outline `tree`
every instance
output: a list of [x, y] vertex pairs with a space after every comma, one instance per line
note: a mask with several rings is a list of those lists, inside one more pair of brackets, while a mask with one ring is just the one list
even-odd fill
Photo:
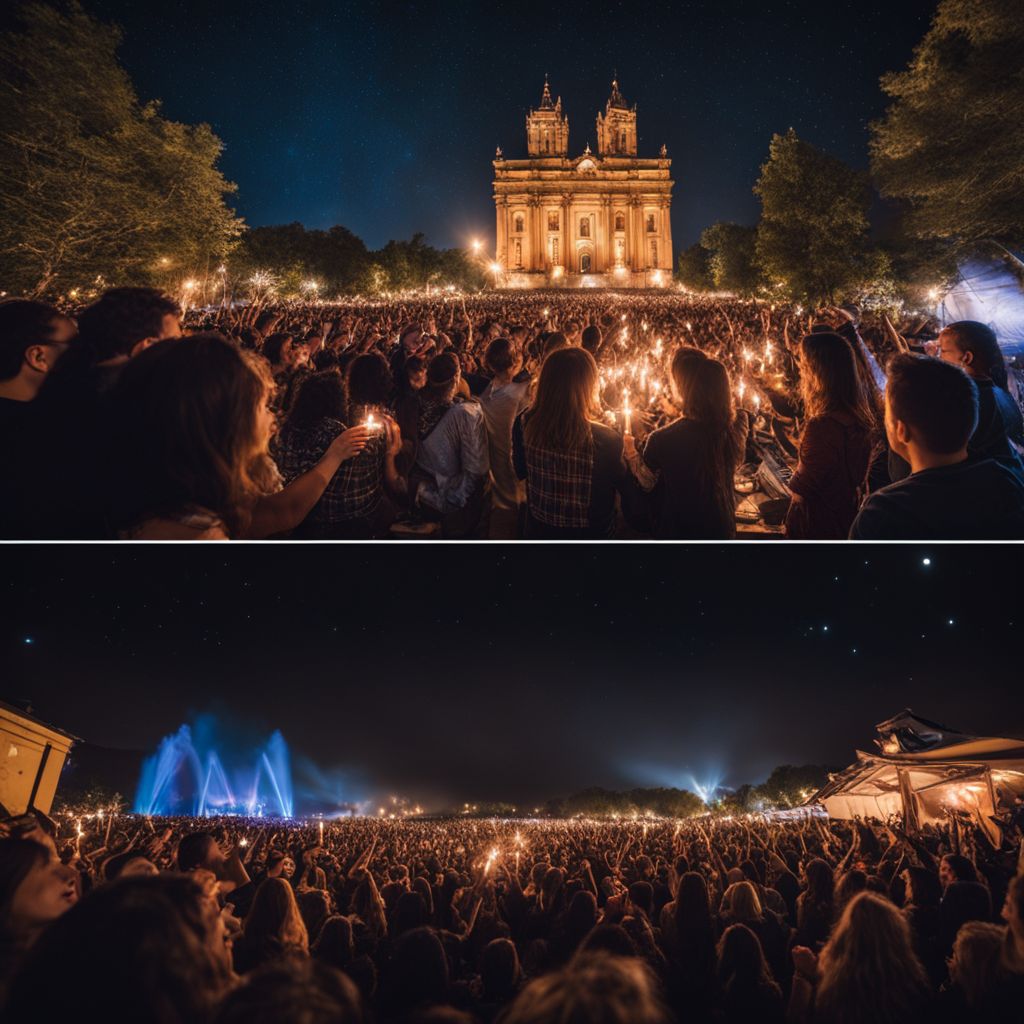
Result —
[[191, 273], [204, 272], [225, 256], [243, 226], [224, 201], [236, 188], [224, 179], [216, 165], [223, 146], [207, 125], [188, 126], [161, 118], [158, 103], [141, 104], [115, 54], [121, 38], [119, 30], [94, 20], [74, 2], [63, 12], [34, 2], [19, 9], [16, 26], [0, 36], [0, 275], [6, 289], [38, 296], [89, 283], [100, 277], [127, 283], [148, 281], [168, 257]]
[[905, 71], [884, 75], [881, 88], [894, 100], [883, 119], [871, 125], [872, 170], [882, 193], [907, 203], [907, 227], [918, 239], [943, 239], [965, 254], [975, 250], [987, 238], [1007, 247], [1024, 243], [1024, 133], [1021, 129], [1021, 111], [1024, 107], [1024, 72], [1020, 58], [1024, 48], [1024, 20], [1019, 0], [940, 0], [932, 24]]
[[744, 295], [750, 294], [757, 288], [759, 277], [755, 261], [755, 249], [756, 229], [727, 222], [719, 222], [706, 229], [701, 235], [700, 244], [709, 254], [708, 265], [713, 286], [719, 289]]
[[685, 287], [695, 290], [710, 290], [713, 286], [710, 264], [712, 254], [698, 242], [685, 249], [679, 256], [677, 266], [677, 278]]
[[757, 231], [756, 250], [758, 264], [770, 284], [779, 286], [789, 297], [815, 304], [835, 301], [856, 288], [869, 274], [867, 236], [870, 195], [867, 176], [802, 140], [792, 128], [784, 135], [774, 135], [769, 146], [769, 157], [754, 188], [762, 203], [762, 216]]
[[766, 781], [757, 788], [757, 796], [772, 803], [787, 806], [798, 804], [828, 783], [829, 774], [838, 769], [820, 765], [806, 765], [802, 766], [780, 765], [773, 770]]

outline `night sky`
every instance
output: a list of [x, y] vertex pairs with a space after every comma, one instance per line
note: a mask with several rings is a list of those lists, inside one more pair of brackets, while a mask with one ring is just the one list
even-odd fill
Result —
[[598, 784], [613, 787], [758, 782], [778, 763], [846, 764], [872, 741], [874, 724], [905, 707], [952, 727], [984, 734], [1024, 736], [1024, 705], [1018, 697], [1024, 613], [1019, 605], [1020, 549], [1003, 546], [532, 546], [454, 546], [410, 543], [366, 546], [158, 547], [27, 547], [5, 549], [0, 674], [4, 699], [31, 698], [39, 716], [95, 744], [146, 751], [195, 715], [215, 714], [225, 734], [284, 732], [295, 758], [313, 761], [333, 795], [355, 801], [391, 791], [418, 801], [487, 800], [534, 801]]
[[604, 107], [614, 69], [627, 101], [638, 105], [640, 155], [654, 156], [664, 142], [674, 162], [673, 232], [677, 250], [696, 240], [703, 228], [718, 220], [756, 221], [758, 206], [751, 192], [772, 133], [794, 127], [802, 137], [861, 167], [866, 166], [867, 123], [885, 110], [878, 80], [883, 72], [903, 69], [930, 22], [935, 0], [789, 0], [588, 4], [376, 3], [171, 0], [156, 5], [129, 0], [84, 0], [87, 10], [126, 29], [122, 58], [143, 99], [161, 98], [168, 118], [209, 122], [226, 144], [222, 170], [241, 187], [233, 202], [251, 226], [301, 221], [310, 227], [349, 226], [373, 248], [422, 230], [433, 244], [465, 246], [474, 235], [493, 241], [492, 158], [499, 143], [508, 157], [525, 156], [524, 115], [539, 102], [545, 72], [569, 115], [571, 156], [596, 143], [594, 118]]

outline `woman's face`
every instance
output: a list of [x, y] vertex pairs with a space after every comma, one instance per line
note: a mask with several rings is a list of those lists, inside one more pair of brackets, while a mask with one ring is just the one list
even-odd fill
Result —
[[276, 417], [269, 405], [269, 394], [265, 389], [256, 413], [256, 431], [259, 451], [265, 451], [276, 426]]
[[285, 857], [281, 866], [281, 877], [287, 878], [291, 878], [295, 871], [295, 863], [291, 857]]
[[10, 911], [12, 921], [19, 930], [34, 931], [55, 920], [78, 901], [78, 882], [76, 872], [71, 868], [64, 865], [53, 855], [35, 865], [15, 891]]
[[415, 390], [420, 390], [425, 386], [427, 379], [427, 371], [425, 366], [414, 372], [409, 374], [410, 387]]

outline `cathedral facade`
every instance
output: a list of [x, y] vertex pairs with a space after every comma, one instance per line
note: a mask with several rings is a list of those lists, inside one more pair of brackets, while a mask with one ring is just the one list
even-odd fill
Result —
[[657, 158], [637, 157], [637, 108], [628, 106], [615, 79], [604, 113], [596, 119], [596, 153], [588, 145], [579, 156], [569, 157], [569, 122], [562, 110], [561, 96], [554, 102], [546, 79], [540, 106], [526, 116], [527, 159], [506, 159], [499, 147], [494, 162], [494, 196], [497, 220], [496, 285], [511, 288], [560, 287], [601, 287], [630, 288], [663, 287], [671, 283], [673, 263], [670, 215], [671, 191], [670, 162], [663, 145]]

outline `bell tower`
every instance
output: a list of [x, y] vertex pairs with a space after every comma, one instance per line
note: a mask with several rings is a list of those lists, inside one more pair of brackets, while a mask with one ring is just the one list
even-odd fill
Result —
[[526, 119], [528, 153], [530, 157], [566, 157], [568, 150], [568, 120], [562, 113], [561, 96], [553, 103], [546, 75], [539, 109], [530, 111]]
[[629, 108], [619, 89], [619, 84], [616, 76], [612, 81], [612, 89], [604, 114], [598, 113], [596, 124], [598, 151], [601, 156], [637, 156], [637, 134], [636, 107]]

